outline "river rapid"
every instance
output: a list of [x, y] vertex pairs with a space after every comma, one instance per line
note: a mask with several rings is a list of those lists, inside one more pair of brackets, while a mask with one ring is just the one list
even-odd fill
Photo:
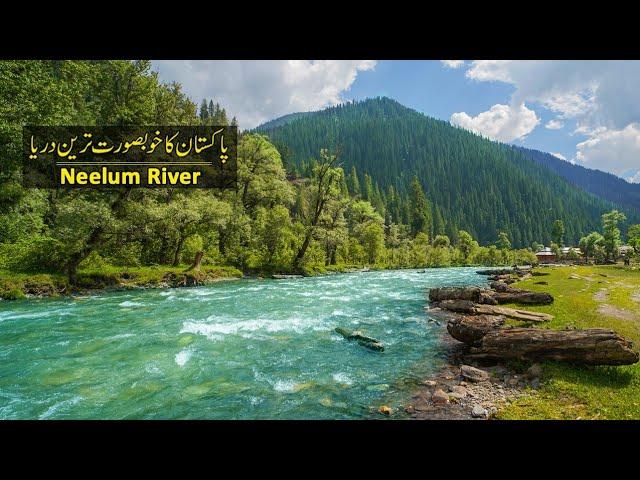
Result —
[[[449, 268], [443, 269], [379, 271], [282, 280], [243, 279], [194, 288], [133, 290], [70, 298], [0, 301], [0, 419], [343, 419], [378, 418], [377, 407], [382, 404], [400, 406], [414, 385], [445, 363], [440, 337], [443, 327], [429, 321], [425, 310], [428, 288], [446, 285], [482, 285], [487, 278], [476, 274], [474, 268]], [[343, 338], [333, 330], [338, 326], [361, 331], [385, 344], [385, 352], [374, 352]]]

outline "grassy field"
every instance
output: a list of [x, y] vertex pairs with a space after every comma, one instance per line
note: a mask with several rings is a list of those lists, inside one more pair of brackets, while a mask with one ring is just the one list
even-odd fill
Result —
[[[549, 273], [549, 276], [536, 276], [518, 283], [516, 287], [537, 291], [547, 291], [555, 297], [553, 305], [527, 308], [533, 310], [554, 314], [555, 319], [544, 327], [557, 329], [572, 325], [580, 329], [594, 327], [610, 328], [633, 341], [635, 350], [640, 349], [640, 271], [617, 266], [538, 267], [537, 272]], [[550, 362], [543, 364], [544, 372], [540, 389], [532, 395], [515, 401], [499, 412], [496, 418], [505, 419], [640, 419], [640, 364], [620, 367], [582, 367]]]

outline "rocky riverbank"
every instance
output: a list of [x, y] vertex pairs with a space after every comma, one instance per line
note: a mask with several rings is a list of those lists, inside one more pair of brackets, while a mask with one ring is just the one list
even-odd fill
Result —
[[639, 354], [632, 349], [632, 342], [609, 329], [596, 328], [580, 330], [574, 328], [561, 330], [535, 327], [517, 327], [506, 322], [523, 322], [529, 325], [539, 325], [553, 320], [553, 315], [497, 306], [503, 303], [534, 305], [548, 305], [554, 302], [553, 296], [547, 293], [516, 289], [508, 286], [516, 280], [535, 276], [536, 272], [516, 270], [509, 273], [502, 271], [477, 272], [490, 275], [491, 288], [467, 287], [445, 287], [431, 289], [429, 293], [430, 306], [429, 313], [443, 321], [450, 336], [443, 333], [443, 340], [450, 349], [448, 365], [434, 378], [427, 379], [404, 409], [413, 419], [450, 419], [489, 418], [508, 402], [529, 394], [539, 387], [543, 370], [538, 361], [562, 361], [586, 365], [630, 365], [639, 362]]
[[[518, 398], [530, 395], [540, 386], [542, 369], [539, 364], [533, 364], [523, 372], [519, 372], [504, 363], [497, 363], [488, 366], [466, 361], [465, 356], [465, 346], [451, 338], [444, 330], [441, 337], [448, 351], [447, 362], [437, 374], [424, 380], [422, 385], [414, 392], [404, 410], [410, 419], [427, 420], [475, 420], [490, 419], [501, 407]], [[447, 320], [447, 313], [437, 314], [439, 320]]]

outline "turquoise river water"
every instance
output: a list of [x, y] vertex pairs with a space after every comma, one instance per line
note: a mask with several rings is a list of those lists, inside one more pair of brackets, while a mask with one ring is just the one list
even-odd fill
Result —
[[[438, 339], [443, 327], [429, 321], [424, 309], [427, 289], [434, 286], [481, 284], [486, 281], [471, 268], [381, 271], [286, 280], [238, 280], [194, 288], [136, 290], [98, 294], [84, 297], [0, 302], [0, 419], [269, 419], [376, 418], [375, 410], [383, 403], [398, 406], [419, 380], [443, 363], [443, 351]], [[338, 326], [356, 329], [383, 342], [387, 349], [380, 354], [345, 340], [333, 330]]]

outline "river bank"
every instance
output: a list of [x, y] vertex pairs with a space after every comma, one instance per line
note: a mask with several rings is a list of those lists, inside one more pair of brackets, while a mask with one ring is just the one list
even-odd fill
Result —
[[[408, 412], [412, 418], [453, 418], [542, 419], [640, 419], [638, 399], [640, 395], [640, 364], [617, 366], [580, 366], [569, 363], [549, 361], [533, 364], [527, 362], [511, 361], [496, 365], [475, 365], [489, 374], [482, 382], [468, 382], [461, 373], [461, 365], [465, 360], [456, 354], [463, 349], [462, 343], [452, 340], [443, 330], [443, 341], [449, 344], [450, 360], [438, 374], [425, 380], [425, 386], [416, 392]], [[640, 278], [634, 269], [614, 266], [569, 266], [545, 268], [543, 280], [535, 276], [515, 283], [516, 287], [538, 292], [549, 292], [555, 299], [551, 305], [528, 305], [527, 310], [552, 315], [553, 319], [539, 327], [559, 330], [570, 329], [604, 328], [612, 329], [634, 342], [636, 352], [640, 341]], [[435, 397], [448, 400], [437, 404], [433, 401], [436, 389], [445, 393]], [[507, 320], [507, 324], [516, 326], [518, 322]], [[476, 406], [477, 415], [471, 414]], [[461, 399], [459, 392], [466, 393]]]
[[174, 267], [159, 266], [141, 267], [117, 267], [109, 266], [99, 269], [91, 269], [81, 270], [78, 274], [78, 282], [74, 285], [70, 285], [66, 276], [58, 273], [22, 273], [6, 271], [0, 271], [0, 298], [6, 300], [15, 300], [25, 298], [38, 298], [77, 295], [83, 295], [90, 293], [137, 289], [182, 287], [187, 286], [202, 286], [221, 281], [242, 278], [242, 272], [233, 267], [221, 266], [202, 266], [199, 271], [188, 270], [188, 265]]
[[404, 410], [410, 419], [423, 420], [479, 420], [492, 418], [501, 409], [517, 399], [531, 396], [540, 385], [541, 367], [537, 364], [529, 367], [504, 363], [497, 363], [490, 365], [482, 365], [464, 360], [464, 345], [452, 338], [446, 331], [445, 326], [450, 314], [442, 311], [427, 313], [436, 319], [442, 328], [439, 337], [446, 352], [446, 362], [437, 372], [425, 379], [422, 383], [412, 394]]
[[[42, 298], [137, 289], [171, 288], [203, 286], [222, 281], [246, 279], [313, 277], [346, 273], [362, 273], [371, 271], [408, 270], [416, 270], [417, 268], [400, 268], [384, 265], [375, 265], [365, 266], [343, 264], [345, 265], [314, 266], [306, 268], [302, 273], [290, 272], [253, 271], [244, 273], [235, 267], [227, 266], [214, 266], [204, 265], [197, 271], [189, 270], [188, 264], [175, 267], [164, 266], [124, 267], [106, 266], [102, 268], [84, 269], [79, 270], [76, 285], [70, 285], [66, 275], [59, 273], [35, 273], [0, 270], [0, 300], [17, 300], [27, 298]], [[447, 268], [481, 268], [481, 266], [461, 266]], [[423, 273], [430, 269], [436, 269], [441, 267], [420, 267]]]

